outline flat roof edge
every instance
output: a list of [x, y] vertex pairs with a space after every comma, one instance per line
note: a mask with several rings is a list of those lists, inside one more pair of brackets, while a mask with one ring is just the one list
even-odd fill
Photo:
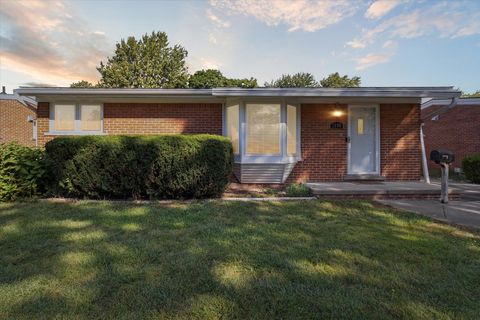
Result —
[[14, 90], [15, 94], [23, 96], [60, 96], [64, 95], [89, 96], [119, 96], [142, 97], [188, 97], [192, 98], [199, 97], [303, 97], [384, 97], [393, 98], [398, 97], [429, 98], [446, 99], [460, 96], [461, 92], [451, 87], [369, 87], [347, 88], [234, 88], [192, 89], [154, 89], [132, 88], [54, 88], [50, 87], [46, 88], [32, 87], [34, 88], [20, 88]]

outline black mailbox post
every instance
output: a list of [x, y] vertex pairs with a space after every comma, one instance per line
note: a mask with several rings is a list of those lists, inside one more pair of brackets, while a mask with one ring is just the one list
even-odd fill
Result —
[[433, 150], [430, 154], [430, 159], [441, 166], [441, 174], [442, 178], [441, 183], [441, 197], [440, 199], [441, 203], [448, 203], [448, 183], [449, 165], [456, 159], [452, 151], [446, 150]]

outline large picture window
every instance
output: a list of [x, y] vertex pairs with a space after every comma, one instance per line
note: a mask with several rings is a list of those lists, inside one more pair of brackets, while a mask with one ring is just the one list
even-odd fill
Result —
[[103, 129], [103, 112], [101, 104], [90, 103], [80, 104], [59, 103], [52, 105], [50, 121], [50, 131], [56, 134], [60, 134], [64, 133], [69, 134], [95, 134], [102, 133]]
[[246, 154], [265, 155], [277, 155], [281, 153], [280, 138], [281, 108], [281, 104], [246, 104], [246, 122], [247, 126], [246, 135]]
[[226, 134], [230, 139], [232, 143], [234, 154], [239, 154], [239, 105], [233, 105], [226, 108], [227, 112], [226, 113]]

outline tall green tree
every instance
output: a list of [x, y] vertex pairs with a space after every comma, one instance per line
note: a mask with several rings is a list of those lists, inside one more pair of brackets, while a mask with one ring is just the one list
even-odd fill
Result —
[[149, 35], [145, 34], [138, 40], [134, 37], [130, 37], [126, 40], [123, 39], [117, 44], [114, 56], [108, 58], [106, 64], [102, 61], [97, 69], [101, 75], [99, 86], [104, 87], [133, 88], [183, 88], [187, 87], [188, 81], [188, 70], [185, 60], [188, 54], [187, 50], [183, 47], [179, 45], [170, 46], [168, 40], [167, 34], [163, 32], [153, 32]]
[[350, 78], [346, 75], [342, 76], [337, 72], [331, 74], [327, 77], [320, 80], [320, 85], [323, 87], [335, 88], [352, 87], [359, 87], [361, 84], [361, 78], [357, 76]]
[[70, 85], [71, 88], [93, 88], [96, 86], [94, 85], [88, 81], [84, 80], [80, 80], [82, 81], [75, 82]]
[[198, 89], [203, 88], [228, 87], [253, 88], [258, 86], [256, 78], [244, 79], [233, 79], [225, 77], [219, 70], [211, 69], [205, 70], [200, 70], [191, 75], [188, 82], [190, 88], [194, 88]]
[[292, 75], [287, 74], [283, 74], [279, 79], [273, 80], [269, 82], [265, 82], [264, 85], [265, 87], [288, 88], [296, 88], [300, 87], [305, 88], [320, 87], [319, 83], [315, 79], [315, 78], [312, 74], [300, 72]]

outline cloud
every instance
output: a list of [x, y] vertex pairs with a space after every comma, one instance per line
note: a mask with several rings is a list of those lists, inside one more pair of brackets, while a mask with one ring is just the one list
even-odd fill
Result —
[[366, 43], [361, 41], [360, 39], [355, 39], [353, 40], [346, 43], [346, 44], [351, 47], [355, 49], [362, 49], [366, 47]]
[[99, 78], [96, 67], [101, 60], [105, 58], [110, 47], [104, 33], [100, 31], [90, 31], [84, 22], [62, 1], [4, 1], [0, 7], [0, 18], [5, 29], [0, 35], [0, 56], [2, 67], [25, 73], [49, 83], [55, 83], [63, 85], [82, 79], [95, 82]]
[[318, 30], [339, 22], [347, 17], [352, 16], [358, 9], [357, 2], [345, 0], [319, 0], [315, 1], [303, 0], [278, 0], [274, 1], [266, 0], [210, 0], [210, 4], [218, 10], [228, 14], [240, 14], [253, 17], [269, 26], [275, 26], [283, 24], [288, 26], [288, 31], [292, 31], [301, 30], [311, 32]]
[[367, 18], [372, 19], [377, 19], [385, 15], [392, 10], [402, 2], [403, 1], [393, 0], [377, 0], [370, 5], [364, 16]]
[[360, 71], [361, 70], [365, 70], [363, 69], [369, 68], [378, 64], [388, 63], [393, 55], [392, 53], [380, 53], [376, 54], [374, 53], [370, 53], [366, 55], [357, 59], [356, 58], [357, 64], [355, 68], [355, 69]]
[[208, 37], [208, 41], [213, 44], [217, 44], [218, 40], [217, 39], [213, 33], [210, 33]]
[[230, 23], [227, 21], [225, 21], [213, 13], [211, 9], [207, 9], [207, 18], [217, 26], [217, 27], [222, 28], [226, 28], [230, 27]]
[[454, 2], [442, 2], [432, 6], [421, 8], [402, 14], [393, 17], [382, 22], [373, 28], [364, 30], [361, 36], [348, 42], [347, 45], [353, 48], [362, 49], [371, 44], [381, 35], [385, 35], [389, 37], [409, 39], [425, 36], [431, 36], [435, 35], [442, 38], [454, 38], [480, 34], [480, 11], [471, 8], [468, 3]]
[[201, 66], [202, 64], [202, 69], [215, 69], [217, 70], [223, 65], [213, 60], [202, 58], [200, 58]]
[[374, 66], [380, 64], [384, 64], [389, 62], [395, 54], [398, 46], [397, 42], [390, 40], [386, 40], [382, 46], [382, 52], [378, 53], [370, 53], [364, 56], [355, 59], [356, 63], [355, 69], [360, 71]]

